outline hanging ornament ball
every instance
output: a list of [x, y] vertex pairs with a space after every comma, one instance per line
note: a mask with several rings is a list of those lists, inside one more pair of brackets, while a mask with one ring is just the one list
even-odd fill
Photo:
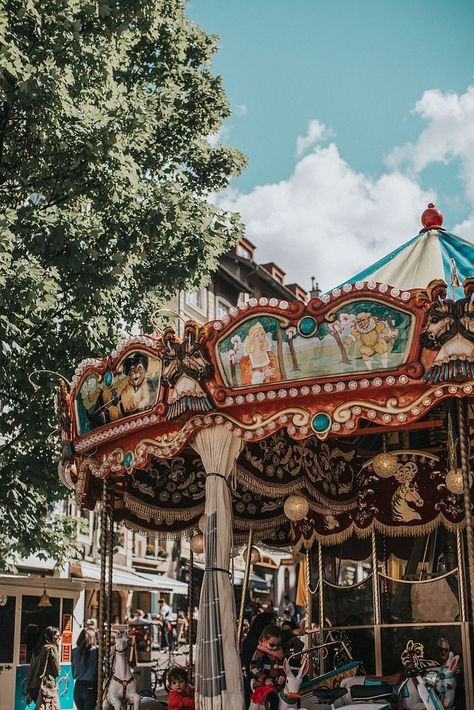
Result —
[[206, 524], [207, 517], [203, 514], [199, 519], [198, 523], [198, 527], [202, 534], [203, 533], [205, 532]]
[[387, 478], [393, 476], [397, 472], [398, 462], [395, 454], [388, 452], [382, 452], [373, 458], [372, 463], [373, 469], [376, 475], [380, 478]]
[[450, 492], [456, 495], [462, 495], [463, 491], [463, 478], [462, 469], [456, 468], [449, 471], [446, 476], [446, 486]]
[[304, 519], [307, 515], [309, 511], [309, 503], [303, 496], [297, 495], [290, 495], [286, 500], [284, 504], [284, 512], [288, 519], [295, 522]]
[[204, 552], [204, 537], [202, 533], [198, 533], [192, 537], [191, 537], [190, 541], [190, 545], [193, 553], [198, 554]]
[[[251, 550], [250, 556], [250, 560], [251, 564], [257, 564], [260, 560], [261, 557], [260, 552], [257, 547], [252, 547]], [[243, 557], [246, 562], [247, 560], [247, 555], [248, 549], [245, 549], [243, 553]]]
[[423, 213], [421, 217], [421, 222], [424, 228], [435, 228], [441, 226], [444, 218], [442, 213], [435, 207], [434, 203], [429, 203], [427, 209]]

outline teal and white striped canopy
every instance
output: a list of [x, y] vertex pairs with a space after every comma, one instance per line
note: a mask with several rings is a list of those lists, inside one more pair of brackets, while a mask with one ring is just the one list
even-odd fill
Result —
[[[422, 232], [369, 267], [349, 279], [348, 283], [371, 280], [397, 287], [404, 290], [419, 288], [425, 288], [433, 279], [444, 279], [449, 287], [453, 282], [453, 275], [456, 274], [461, 285], [465, 278], [474, 276], [474, 244], [447, 232], [441, 228], [434, 228]], [[456, 296], [462, 296], [462, 289], [456, 290]]]

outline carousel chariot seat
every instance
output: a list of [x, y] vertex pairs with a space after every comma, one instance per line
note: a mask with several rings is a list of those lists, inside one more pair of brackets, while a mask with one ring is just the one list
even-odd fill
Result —
[[378, 685], [355, 685], [350, 688], [351, 700], [377, 701], [384, 700], [389, 700], [392, 696], [392, 687], [386, 683]]

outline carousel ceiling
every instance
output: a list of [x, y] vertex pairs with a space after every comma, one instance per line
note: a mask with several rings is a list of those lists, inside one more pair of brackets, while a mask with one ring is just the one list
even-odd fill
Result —
[[188, 321], [181, 340], [170, 327], [159, 335], [134, 337], [121, 344], [110, 356], [87, 360], [78, 367], [70, 391], [63, 382], [57, 397], [63, 444], [62, 478], [76, 490], [80, 502], [91, 507], [100, 494], [100, 479], [109, 478], [115, 488], [115, 517], [134, 527], [177, 535], [196, 528], [203, 511], [205, 475], [200, 458], [191, 447], [196, 431], [219, 423], [243, 441], [232, 484], [234, 524], [237, 537], [252, 527], [260, 539], [288, 545], [291, 531], [283, 512], [283, 502], [290, 493], [301, 493], [310, 503], [309, 517], [292, 527], [295, 541], [309, 545], [316, 536], [329, 542], [356, 533], [364, 535], [374, 526], [393, 534], [425, 529], [440, 522], [452, 527], [462, 523], [461, 498], [445, 488], [447, 460], [411, 451], [399, 455], [397, 472], [385, 479], [375, 475], [360, 449], [359, 439], [386, 432], [429, 426], [440, 404], [453, 397], [469, 397], [474, 387], [474, 279], [464, 281], [465, 298], [455, 301], [448, 298], [446, 283], [437, 280], [424, 290], [405, 291], [375, 282], [348, 284], [306, 304], [254, 298], [231, 311], [228, 317], [202, 326]]

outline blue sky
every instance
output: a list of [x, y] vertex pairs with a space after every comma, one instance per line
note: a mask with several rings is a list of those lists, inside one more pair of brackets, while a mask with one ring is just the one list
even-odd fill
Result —
[[[383, 255], [418, 231], [420, 214], [428, 199], [434, 199], [445, 214], [445, 226], [467, 238], [474, 239], [474, 184], [468, 173], [474, 168], [474, 87], [474, 41], [474, 2], [463, 0], [192, 0], [188, 12], [207, 32], [220, 35], [220, 49], [213, 66], [222, 77], [234, 113], [219, 135], [220, 140], [240, 148], [248, 156], [249, 166], [227, 195], [218, 198], [221, 205], [240, 210], [249, 236], [258, 245], [261, 262], [271, 257], [287, 269], [289, 281], [298, 280], [305, 286], [313, 272], [326, 288]], [[328, 242], [337, 246], [338, 254], [324, 255]], [[295, 239], [302, 245], [297, 258], [294, 252]], [[302, 262], [301, 251], [308, 251]]]

